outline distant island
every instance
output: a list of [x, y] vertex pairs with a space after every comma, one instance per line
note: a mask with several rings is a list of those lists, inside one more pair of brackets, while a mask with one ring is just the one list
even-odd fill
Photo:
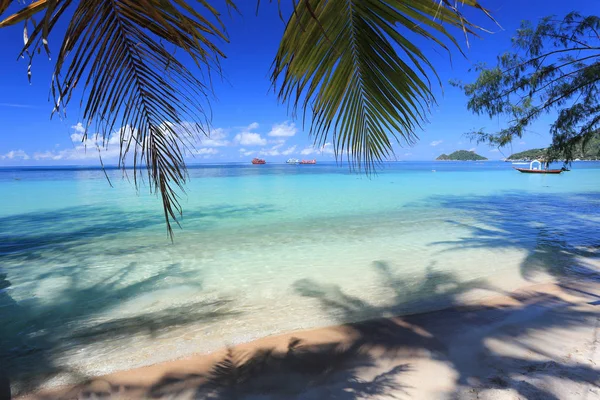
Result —
[[[600, 133], [597, 133], [588, 143], [585, 149], [580, 149], [576, 151], [573, 158], [577, 160], [596, 161], [600, 160]], [[532, 149], [510, 155], [505, 161], [532, 161], [537, 159], [540, 160], [547, 158], [548, 148], [540, 148], [536, 149]], [[565, 159], [564, 155], [558, 155], [557, 159], [561, 160]]]
[[488, 160], [488, 159], [475, 153], [474, 151], [460, 150], [454, 152], [449, 155], [443, 154], [436, 158], [436, 161], [479, 161]]

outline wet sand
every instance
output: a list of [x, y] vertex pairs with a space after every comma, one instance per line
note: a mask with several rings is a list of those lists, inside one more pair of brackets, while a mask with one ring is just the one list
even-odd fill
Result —
[[478, 304], [461, 306], [439, 311], [395, 318], [385, 318], [264, 338], [207, 355], [199, 355], [90, 379], [80, 385], [36, 392], [18, 398], [35, 400], [108, 398], [113, 399], [343, 399], [516, 399], [600, 399], [600, 351], [598, 347], [598, 325], [600, 321], [600, 282], [589, 280], [562, 280], [562, 283], [537, 285], [499, 296]]

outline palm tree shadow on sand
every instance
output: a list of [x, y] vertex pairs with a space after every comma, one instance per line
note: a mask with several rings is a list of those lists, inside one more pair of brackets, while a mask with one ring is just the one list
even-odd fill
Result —
[[[181, 272], [179, 264], [170, 265], [160, 273], [127, 285], [122, 284], [129, 274], [137, 273], [137, 264], [131, 263], [112, 277], [92, 284], [82, 284], [88, 272], [86, 268], [71, 268], [69, 286], [60, 292], [60, 301], [47, 304], [33, 301], [18, 303], [4, 292], [0, 291], [0, 314], [6, 323], [0, 333], [0, 373], [6, 387], [8, 380], [16, 393], [35, 390], [43, 383], [58, 376], [74, 381], [84, 381], [88, 378], [70, 366], [69, 357], [73, 350], [84, 349], [92, 356], [95, 352], [87, 346], [115, 346], [123, 347], [144, 337], [155, 338], [172, 328], [193, 324], [213, 322], [223, 318], [233, 317], [239, 313], [233, 310], [230, 299], [215, 299], [210, 301], [192, 302], [154, 311], [141, 310], [133, 315], [107, 319], [106, 312], [133, 299], [142, 294], [147, 294], [160, 289], [162, 281], [167, 277], [185, 277], [188, 272]], [[194, 284], [195, 290], [201, 290], [201, 286]]]
[[[413, 387], [411, 381], [423, 366], [422, 360], [430, 360], [453, 370], [455, 377], [454, 388], [447, 398], [474, 399], [482, 392], [510, 388], [525, 398], [559, 399], [550, 386], [538, 384], [545, 379], [557, 376], [575, 383], [597, 387], [600, 382], [600, 371], [590, 366], [553, 359], [543, 344], [526, 340], [533, 333], [556, 329], [574, 330], [596, 321], [599, 314], [593, 310], [577, 307], [557, 296], [532, 292], [512, 294], [513, 305], [458, 307], [458, 296], [472, 289], [491, 288], [483, 281], [460, 282], [452, 273], [438, 272], [433, 265], [422, 281], [409, 283], [409, 277], [395, 274], [387, 262], [379, 261], [372, 264], [380, 277], [381, 285], [397, 293], [393, 301], [385, 305], [377, 305], [348, 294], [339, 286], [321, 284], [313, 280], [302, 280], [293, 285], [298, 294], [314, 300], [318, 306], [340, 320], [342, 325], [334, 329], [342, 336], [318, 342], [303, 338], [303, 332], [289, 338], [286, 346], [269, 344], [247, 350], [243, 347], [229, 349], [213, 359], [213, 364], [197, 372], [169, 373], [150, 386], [127, 386], [106, 382], [103, 389], [95, 389], [91, 382], [75, 388], [65, 398], [100, 396], [106, 398], [121, 398], [131, 393], [138, 393], [136, 398], [243, 399], [325, 399], [410, 398]], [[417, 307], [421, 291], [426, 291], [449, 309], [406, 316], [361, 320], [406, 309], [408, 302]], [[500, 342], [533, 356], [521, 357], [520, 353], [502, 353], [492, 344]]]
[[229, 349], [224, 357], [212, 367], [209, 373], [205, 375], [168, 376], [151, 388], [149, 394], [154, 398], [170, 398], [192, 393], [192, 399], [247, 399], [322, 398], [346, 400], [375, 397], [391, 393], [406, 393], [406, 387], [397, 381], [397, 376], [409, 370], [410, 366], [406, 364], [396, 365], [384, 371], [367, 378], [361, 375], [358, 371], [376, 366], [374, 358], [362, 349], [359, 343], [347, 343], [305, 344], [300, 338], [290, 338], [286, 349], [264, 348], [251, 352]]
[[[540, 381], [550, 377], [557, 377], [600, 389], [600, 369], [575, 363], [555, 361], [541, 344], [533, 344], [526, 337], [534, 332], [543, 332], [549, 329], [576, 329], [582, 326], [595, 326], [600, 314], [595, 310], [581, 309], [555, 295], [534, 293], [504, 294], [511, 297], [519, 305], [513, 306], [476, 307], [456, 306], [457, 296], [474, 288], [491, 288], [482, 281], [461, 282], [452, 274], [429, 271], [422, 282], [411, 286], [405, 276], [393, 274], [386, 262], [375, 262], [374, 266], [380, 274], [382, 285], [387, 285], [397, 294], [394, 302], [386, 306], [373, 305], [359, 298], [347, 295], [340, 287], [333, 285], [321, 285], [313, 281], [298, 281], [295, 287], [299, 294], [315, 299], [323, 308], [342, 320], [355, 320], [364, 316], [381, 315], [397, 315], [397, 311], [405, 309], [406, 305], [419, 300], [418, 295], [424, 293], [450, 308], [445, 310], [363, 322], [347, 325], [357, 339], [355, 344], [364, 349], [382, 349], [380, 357], [413, 357], [421, 352], [450, 366], [456, 373], [456, 390], [451, 398], [476, 398], [483, 391], [510, 388], [525, 398], [558, 399], [550, 386], [539, 385]], [[496, 352], [493, 342], [529, 352], [530, 358]], [[583, 292], [590, 297], [590, 304], [597, 304], [600, 296]]]

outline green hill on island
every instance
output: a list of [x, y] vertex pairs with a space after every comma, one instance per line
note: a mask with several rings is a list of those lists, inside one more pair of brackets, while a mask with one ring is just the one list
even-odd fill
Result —
[[[600, 160], [600, 134], [595, 134], [597, 135], [590, 140], [585, 149], [580, 149], [576, 151], [573, 158], [581, 160]], [[543, 159], [547, 158], [548, 148], [539, 148], [537, 149], [532, 149], [510, 155], [506, 160], [509, 161], [529, 161]], [[560, 155], [556, 159], [564, 159], [564, 156]]]
[[443, 154], [436, 158], [437, 161], [477, 161], [486, 160], [488, 159], [477, 154], [473, 151], [459, 150], [454, 152], [449, 155]]

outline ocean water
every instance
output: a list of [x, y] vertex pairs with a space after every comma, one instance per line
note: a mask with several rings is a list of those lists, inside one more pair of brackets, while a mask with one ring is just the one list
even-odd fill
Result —
[[600, 163], [574, 162], [572, 171], [556, 176], [519, 174], [503, 162], [400, 162], [387, 164], [370, 178], [333, 164], [307, 165], [203, 165], [190, 168], [190, 181], [182, 198], [184, 214], [172, 244], [166, 233], [160, 202], [142, 186], [138, 192], [119, 170], [107, 171], [114, 187], [110, 186], [101, 170], [80, 168], [0, 168], [0, 357], [0, 363], [15, 385], [32, 385], [43, 379], [54, 383], [154, 363], [286, 331], [443, 308], [489, 296], [533, 282], [545, 282], [563, 275], [595, 274], [598, 270], [600, 241]]

